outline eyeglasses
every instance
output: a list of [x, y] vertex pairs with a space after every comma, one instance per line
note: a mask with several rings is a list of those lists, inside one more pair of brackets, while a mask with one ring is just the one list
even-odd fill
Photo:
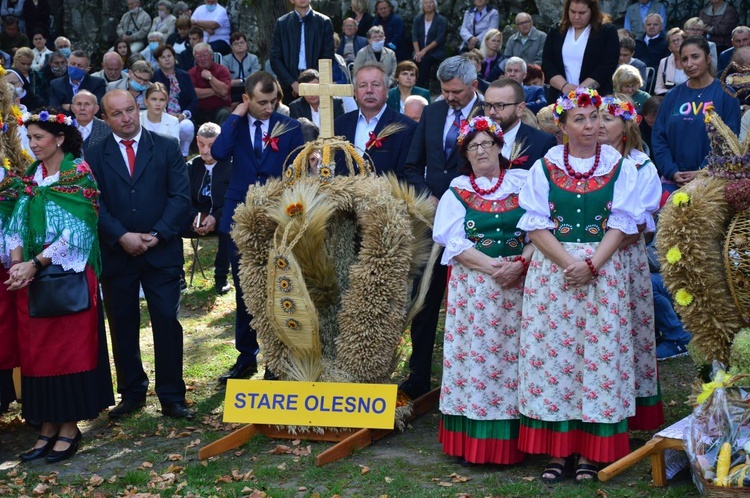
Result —
[[495, 109], [502, 112], [507, 106], [514, 106], [519, 104], [522, 102], [500, 103], [492, 103], [485, 101], [484, 106], [485, 110], [491, 112]]
[[522, 26], [526, 25], [531, 24], [532, 21], [530, 20], [525, 20], [527, 21], [522, 21], [517, 23], [517, 26]]
[[491, 148], [491, 147], [495, 145], [495, 142], [491, 141], [483, 141], [485, 142], [475, 143], [467, 146], [467, 150], [472, 152], [476, 152], [480, 147], [485, 150], [487, 150]]

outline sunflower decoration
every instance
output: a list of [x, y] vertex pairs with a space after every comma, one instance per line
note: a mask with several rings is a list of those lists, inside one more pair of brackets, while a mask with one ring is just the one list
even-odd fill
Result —
[[300, 202], [289, 204], [286, 208], [286, 213], [290, 218], [301, 217], [304, 211], [304, 207]]
[[294, 313], [294, 312], [296, 308], [295, 304], [293, 300], [285, 297], [281, 299], [280, 303], [282, 310], [286, 313]]
[[282, 276], [278, 278], [277, 283], [278, 290], [279, 290], [285, 293], [292, 292], [290, 291], [294, 288], [293, 287], [291, 280], [287, 277]]
[[302, 328], [302, 324], [298, 321], [294, 319], [291, 318], [286, 320], [286, 327], [291, 330], [294, 331], [298, 331]]
[[334, 173], [334, 166], [328, 166], [321, 164], [318, 168], [318, 174], [322, 183], [326, 184], [330, 182], [333, 177]]
[[674, 297], [675, 307], [686, 327], [693, 335], [690, 350], [696, 363], [711, 363], [714, 359], [728, 365], [732, 341], [740, 329], [750, 323], [750, 289], [743, 285], [750, 273], [750, 251], [741, 243], [750, 233], [750, 219], [745, 202], [750, 192], [744, 185], [750, 177], [750, 141], [740, 141], [710, 104], [705, 109], [705, 122], [712, 148], [706, 159], [706, 166], [693, 181], [672, 194], [661, 213], [658, 228], [657, 247], [662, 258], [661, 272], [668, 288]]
[[282, 256], [277, 256], [275, 260], [275, 265], [278, 269], [282, 270], [286, 270], [289, 266], [289, 262], [288, 259]]

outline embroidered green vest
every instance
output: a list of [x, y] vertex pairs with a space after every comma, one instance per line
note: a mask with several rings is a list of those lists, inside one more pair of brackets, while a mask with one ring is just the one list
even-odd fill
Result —
[[519, 208], [518, 194], [511, 194], [501, 200], [487, 200], [468, 190], [452, 187], [451, 190], [466, 209], [464, 227], [467, 239], [473, 242], [476, 249], [492, 258], [521, 255], [523, 249], [525, 233], [516, 227], [525, 210]]
[[606, 175], [592, 177], [588, 179], [578, 179], [568, 176], [564, 171], [543, 159], [544, 165], [544, 171], [550, 186], [549, 198], [550, 216], [555, 225], [553, 233], [559, 242], [575, 242], [588, 243], [601, 241], [607, 229], [607, 223], [611, 209], [615, 183], [621, 170], [622, 160]]

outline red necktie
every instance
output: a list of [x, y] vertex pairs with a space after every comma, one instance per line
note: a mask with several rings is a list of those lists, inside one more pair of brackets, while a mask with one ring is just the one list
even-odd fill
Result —
[[134, 140], [121, 140], [121, 142], [126, 148], [126, 155], [127, 153], [129, 171], [132, 179], [134, 173], [135, 161], [136, 155], [133, 146], [135, 142]]

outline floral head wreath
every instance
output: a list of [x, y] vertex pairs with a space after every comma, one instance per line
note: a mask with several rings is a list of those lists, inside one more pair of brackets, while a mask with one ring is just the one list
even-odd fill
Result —
[[48, 122], [61, 124], [74, 127], [77, 127], [77, 123], [75, 119], [60, 113], [56, 114], [51, 114], [46, 111], [42, 111], [38, 114], [32, 114], [28, 112], [23, 113], [18, 119], [17, 117], [19, 126], [24, 126], [22, 125], [35, 122]]
[[638, 125], [641, 120], [641, 116], [636, 111], [634, 106], [631, 102], [615, 97], [609, 96], [603, 98], [600, 109], [614, 116], [619, 117], [625, 121], [635, 121]]
[[496, 136], [501, 140], [503, 140], [503, 133], [501, 127], [494, 121], [490, 118], [485, 116], [478, 116], [466, 121], [462, 121], [458, 137], [457, 138], [457, 144], [460, 146], [463, 142], [468, 134], [475, 132], [485, 131]]
[[601, 107], [602, 100], [597, 91], [589, 88], [579, 87], [565, 95], [561, 95], [557, 100], [553, 112], [555, 123], [559, 122], [561, 116], [567, 111], [574, 108], [584, 108], [592, 105], [597, 108]]

